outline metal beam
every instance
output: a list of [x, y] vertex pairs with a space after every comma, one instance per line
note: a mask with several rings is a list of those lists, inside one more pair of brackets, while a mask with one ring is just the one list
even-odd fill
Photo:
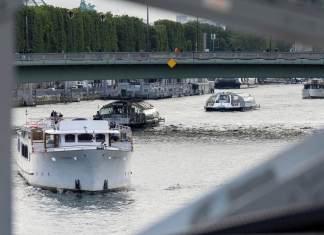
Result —
[[[290, 41], [298, 40], [310, 45], [317, 45], [321, 46], [324, 39], [324, 24], [323, 1], [310, 1], [298, 0], [294, 1], [288, 0], [223, 0], [155, 0], [151, 2], [151, 6], [182, 13], [211, 20], [225, 24], [231, 28], [240, 31], [254, 33], [263, 36]], [[146, 0], [129, 0], [132, 2], [144, 4]]]
[[17, 68], [17, 81], [21, 83], [28, 82], [55, 81], [69, 81], [92, 80], [109, 80], [132, 79], [148, 79], [171, 78], [179, 79], [196, 78], [222, 78], [245, 77], [268, 78], [293, 78], [297, 77], [304, 78], [311, 78], [322, 77], [324, 73], [324, 65], [289, 65], [275, 64], [271, 65], [245, 64], [222, 64], [218, 65], [208, 64], [183, 64], [177, 65], [175, 69], [171, 69], [164, 65], [120, 65], [65, 65], [51, 66], [21, 66]]
[[11, 234], [11, 160], [10, 156], [11, 145], [10, 130], [11, 98], [12, 82], [14, 81], [13, 66], [14, 60], [12, 52], [14, 39], [13, 36], [13, 15], [17, 2], [14, 0], [0, 0], [0, 31], [1, 35], [0, 52], [0, 77], [1, 81], [0, 92], [0, 109], [2, 112], [1, 116], [0, 129], [1, 136], [0, 141], [0, 234], [7, 235]]
[[[17, 78], [19, 82], [28, 82], [80, 80], [108, 80], [131, 79], [172, 78], [185, 78], [249, 77], [267, 78], [269, 77], [288, 78], [299, 77], [308, 78], [321, 77], [324, 72], [324, 53], [242, 53], [223, 52], [219, 53], [70, 53], [64, 54], [60, 53], [56, 54], [16, 54]], [[173, 69], [168, 68], [167, 61], [171, 58], [177, 60], [177, 66]]]

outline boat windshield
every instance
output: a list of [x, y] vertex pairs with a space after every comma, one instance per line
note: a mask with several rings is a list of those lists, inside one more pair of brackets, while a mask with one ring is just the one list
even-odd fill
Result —
[[216, 102], [219, 103], [230, 103], [230, 99], [229, 95], [219, 95], [219, 97]]
[[208, 99], [207, 103], [215, 103], [218, 98], [218, 95], [214, 95], [216, 96], [212, 96]]

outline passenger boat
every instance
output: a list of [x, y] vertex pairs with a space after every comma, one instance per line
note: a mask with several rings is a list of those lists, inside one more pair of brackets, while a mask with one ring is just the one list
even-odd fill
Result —
[[205, 108], [206, 111], [244, 111], [259, 108], [260, 106], [261, 105], [257, 105], [255, 100], [253, 96], [249, 94], [238, 94], [230, 92], [219, 92], [209, 98], [206, 103]]
[[304, 83], [303, 94], [303, 99], [317, 99], [324, 98], [324, 80], [320, 79], [312, 79]]
[[133, 149], [131, 128], [117, 125], [112, 126], [108, 121], [102, 120], [88, 120], [83, 118], [65, 119], [61, 116], [55, 115], [50, 118], [26, 123], [22, 129], [17, 132], [17, 147], [18, 153], [16, 158], [19, 174], [31, 185], [46, 189], [63, 191], [67, 190], [97, 192], [127, 188], [130, 184], [131, 177], [132, 173], [130, 164], [131, 154]]
[[117, 101], [106, 105], [101, 108], [94, 117], [95, 120], [107, 120], [110, 122], [115, 123], [121, 125], [126, 125], [131, 127], [150, 126], [154, 126], [158, 125], [162, 121], [164, 121], [164, 119], [160, 117], [159, 112], [150, 104], [146, 102], [126, 101]]
[[220, 78], [215, 80], [215, 89], [238, 89], [255, 87], [258, 82], [256, 78]]

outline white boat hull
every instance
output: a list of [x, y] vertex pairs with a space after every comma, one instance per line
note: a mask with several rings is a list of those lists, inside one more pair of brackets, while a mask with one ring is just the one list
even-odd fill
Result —
[[30, 153], [29, 160], [23, 157], [18, 154], [17, 159], [18, 171], [27, 182], [31, 185], [42, 188], [50, 189], [80, 191], [92, 191], [90, 192], [113, 190], [130, 187], [132, 173], [130, 168], [131, 152], [127, 151], [105, 150], [92, 149], [90, 150], [82, 150], [46, 152]]
[[315, 99], [324, 98], [324, 89], [304, 89], [303, 92], [303, 98], [306, 99]]

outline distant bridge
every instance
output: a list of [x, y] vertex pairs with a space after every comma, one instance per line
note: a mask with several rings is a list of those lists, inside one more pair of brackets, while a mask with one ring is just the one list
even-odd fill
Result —
[[[320, 77], [324, 77], [324, 53], [233, 53], [228, 52], [206, 53], [186, 53], [71, 53], [37, 54], [16, 54], [17, 82], [28, 82], [78, 80], [103, 80], [136, 79], [174, 78], [178, 79], [191, 78], [220, 78], [243, 77], [272, 78], [291, 78], [298, 77], [303, 78]], [[172, 70], [167, 64], [169, 59], [174, 59], [177, 64]]]

